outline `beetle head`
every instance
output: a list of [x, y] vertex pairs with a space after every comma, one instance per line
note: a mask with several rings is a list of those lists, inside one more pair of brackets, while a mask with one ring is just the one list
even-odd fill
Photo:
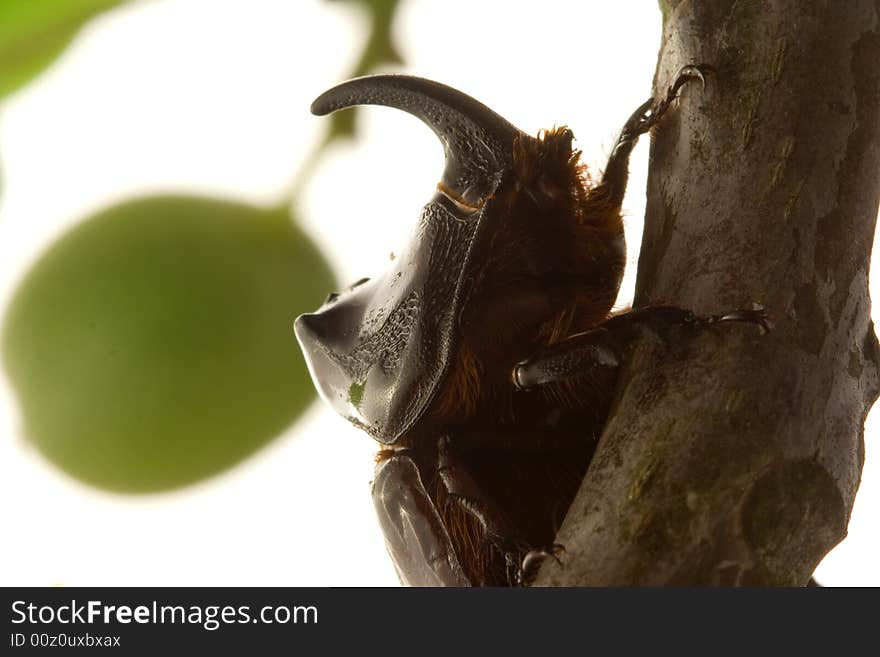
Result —
[[440, 83], [408, 76], [383, 75], [354, 79], [324, 92], [312, 105], [312, 112], [321, 115], [362, 103], [395, 107], [418, 117], [434, 131], [444, 145], [446, 164], [437, 192], [424, 208], [407, 249], [396, 258], [390, 271], [379, 278], [361, 281], [343, 292], [331, 296], [317, 312], [300, 316], [294, 326], [318, 391], [335, 410], [384, 444], [393, 444], [419, 420], [434, 397], [445, 374], [456, 346], [456, 322], [467, 292], [473, 257], [493, 201], [492, 196], [511, 167], [514, 144], [530, 138], [473, 98]]

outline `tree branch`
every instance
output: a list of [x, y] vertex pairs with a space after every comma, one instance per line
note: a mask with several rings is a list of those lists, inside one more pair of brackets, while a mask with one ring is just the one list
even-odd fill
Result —
[[880, 194], [880, 0], [803, 3], [792, 0], [731, 0], [724, 2], [663, 1], [664, 36], [654, 84], [658, 98], [685, 63], [708, 63], [718, 70], [704, 92], [691, 84], [655, 132], [635, 305], [670, 303], [707, 315], [761, 303], [768, 309], [775, 329], [764, 337], [748, 325], [723, 325], [668, 345], [639, 343], [620, 373], [616, 398], [597, 453], [556, 540], [566, 546], [565, 568], [544, 564], [537, 585], [804, 585], [823, 556], [844, 537], [863, 465], [863, 421], [878, 393], [878, 346], [871, 321], [867, 274]]

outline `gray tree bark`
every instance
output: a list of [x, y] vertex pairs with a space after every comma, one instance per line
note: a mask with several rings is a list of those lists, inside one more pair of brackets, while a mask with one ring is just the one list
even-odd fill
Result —
[[644, 236], [640, 256], [635, 306], [668, 303], [709, 315], [762, 303], [775, 327], [765, 336], [749, 325], [723, 324], [665, 345], [645, 341], [635, 346], [620, 374], [615, 402], [595, 457], [557, 538], [566, 548], [563, 569], [548, 560], [535, 583], [539, 585], [804, 585], [823, 556], [844, 537], [863, 464], [863, 422], [880, 389], [878, 345], [870, 315], [868, 269], [880, 194], [880, 0], [740, 0], [714, 1], [662, 0], [665, 26], [653, 92], [660, 98], [683, 64], [706, 63], [716, 67], [704, 91], [689, 83], [653, 135]]

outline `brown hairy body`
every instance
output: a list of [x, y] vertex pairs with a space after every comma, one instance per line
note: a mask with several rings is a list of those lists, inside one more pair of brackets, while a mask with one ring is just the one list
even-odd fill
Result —
[[[493, 232], [479, 281], [463, 316], [458, 355], [430, 412], [438, 419], [458, 422], [475, 414], [481, 401], [510, 390], [510, 367], [540, 348], [596, 326], [610, 316], [625, 265], [625, 245], [620, 207], [622, 198], [610, 193], [608, 184], [592, 185], [585, 166], [580, 161], [580, 151], [571, 150], [571, 134], [567, 128], [559, 128], [540, 134], [538, 140], [514, 145], [514, 174], [491, 201], [497, 205], [496, 217], [499, 225]], [[484, 385], [496, 390], [481, 391]]]
[[[490, 200], [495, 221], [472, 296], [462, 314], [457, 356], [429, 412], [431, 427], [454, 434], [461, 457], [488, 497], [494, 500], [519, 538], [532, 547], [551, 544], [588, 466], [607, 413], [614, 382], [614, 373], [601, 368], [533, 392], [516, 391], [510, 375], [516, 363], [543, 347], [597, 326], [610, 316], [626, 261], [619, 198], [604, 185], [593, 186], [565, 127], [542, 133], [537, 140], [515, 143], [513, 172]], [[435, 440], [422, 434], [407, 441], [416, 450], [429, 492], [443, 520], [465, 573], [472, 582], [483, 585], [511, 584], [503, 553], [486, 538], [484, 525], [449, 494], [436, 470]]]

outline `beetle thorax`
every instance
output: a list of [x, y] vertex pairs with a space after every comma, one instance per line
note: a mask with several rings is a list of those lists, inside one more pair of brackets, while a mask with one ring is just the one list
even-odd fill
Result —
[[588, 199], [590, 181], [576, 151], [571, 148], [571, 132], [564, 127], [543, 133], [537, 140], [519, 141], [515, 146], [512, 174], [504, 181], [492, 201], [484, 243], [480, 245], [477, 262], [458, 322], [457, 346], [448, 375], [429, 412], [434, 420], [459, 422], [483, 411], [504, 418], [512, 393], [511, 372], [515, 364], [541, 347], [558, 341], [575, 332], [586, 330], [607, 318], [617, 294], [625, 260], [623, 231], [619, 213]]

